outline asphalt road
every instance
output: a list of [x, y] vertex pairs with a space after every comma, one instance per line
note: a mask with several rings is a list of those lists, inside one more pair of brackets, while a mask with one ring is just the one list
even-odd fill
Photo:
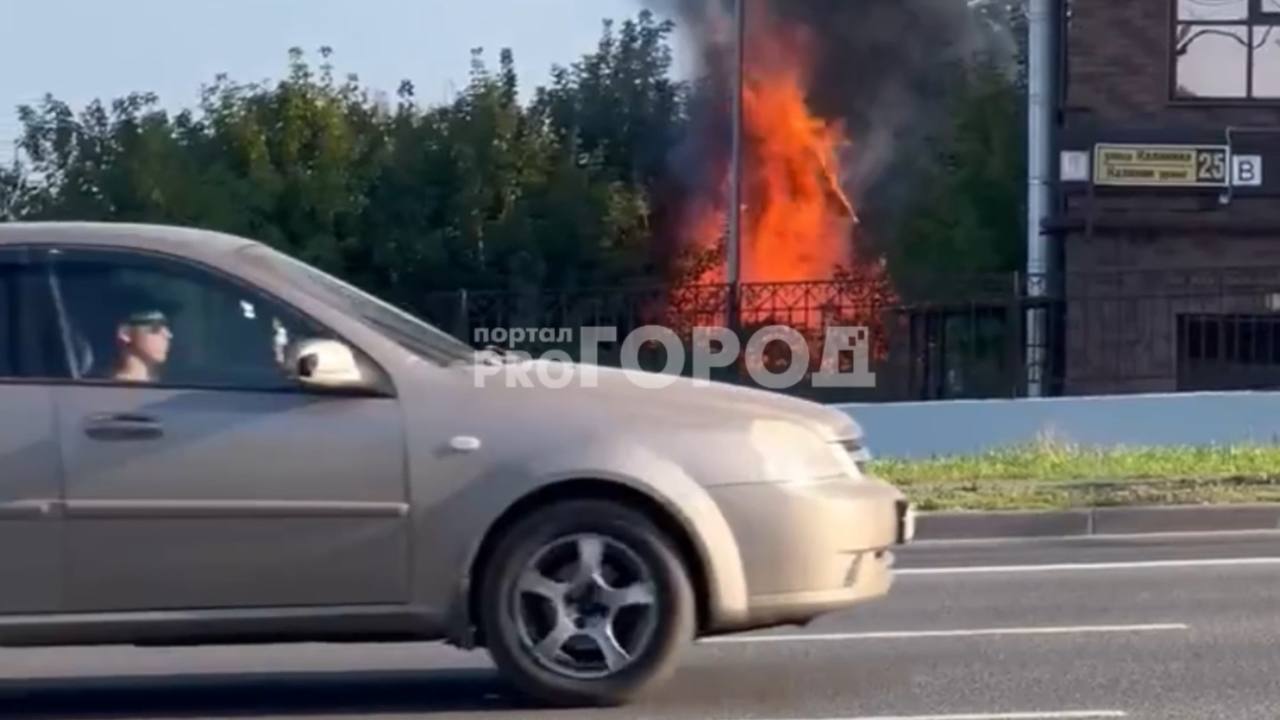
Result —
[[0, 718], [289, 718], [294, 720], [446, 717], [472, 720], [546, 718], [749, 720], [886, 718], [920, 720], [1041, 720], [1127, 717], [1166, 720], [1273, 720], [1280, 716], [1280, 534], [1106, 538], [1030, 542], [922, 544], [899, 555], [900, 577], [890, 597], [812, 625], [704, 643], [692, 648], [677, 678], [652, 699], [629, 708], [555, 713], [517, 704], [481, 653], [463, 653], [436, 645], [340, 646], [323, 645], [180, 649], [107, 648], [0, 651]]

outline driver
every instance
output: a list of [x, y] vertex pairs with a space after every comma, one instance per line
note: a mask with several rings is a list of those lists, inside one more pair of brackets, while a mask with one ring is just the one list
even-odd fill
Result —
[[135, 304], [127, 306], [116, 322], [114, 337], [116, 349], [116, 360], [111, 372], [112, 379], [125, 382], [152, 383], [159, 381], [160, 372], [167, 360], [173, 336], [167, 316], [162, 310], [149, 304]]

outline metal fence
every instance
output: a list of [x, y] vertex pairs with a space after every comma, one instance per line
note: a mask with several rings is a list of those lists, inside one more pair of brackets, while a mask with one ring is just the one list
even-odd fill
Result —
[[[473, 345], [496, 340], [494, 330], [506, 330], [503, 344], [534, 354], [557, 350], [581, 360], [580, 329], [587, 327], [615, 328], [618, 342], [601, 344], [597, 362], [622, 364], [623, 341], [631, 331], [650, 324], [672, 329], [683, 345], [686, 375], [692, 370], [692, 330], [696, 327], [731, 327], [743, 345], [763, 326], [780, 325], [795, 329], [811, 348], [809, 372], [819, 371], [826, 329], [839, 325], [869, 328], [869, 362], [876, 379], [872, 387], [824, 388], [803, 381], [785, 391], [825, 401], [885, 401], [1153, 392], [1280, 387], [1280, 267], [1255, 268], [1128, 270], [1027, 277], [1019, 274], [898, 279], [893, 298], [879, 297], [856, 282], [761, 283], [740, 285], [648, 286], [557, 291], [432, 293], [421, 306], [429, 320]], [[648, 369], [668, 368], [669, 353], [649, 342], [632, 359]], [[753, 385], [754, 381], [743, 362], [714, 372], [715, 379]], [[779, 342], [769, 346], [768, 361], [782, 367], [796, 356]], [[524, 331], [518, 343], [510, 343], [516, 329]]]

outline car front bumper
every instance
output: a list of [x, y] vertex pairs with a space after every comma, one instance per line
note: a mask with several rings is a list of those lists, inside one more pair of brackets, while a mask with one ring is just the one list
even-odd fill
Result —
[[717, 629], [735, 631], [776, 625], [806, 622], [814, 618], [887, 593], [892, 583], [893, 547], [913, 540], [916, 513], [899, 490], [875, 479], [855, 480], [841, 478], [828, 481], [790, 484], [753, 484], [718, 487], [711, 491], [736, 538], [747, 584], [748, 600], [747, 614]]

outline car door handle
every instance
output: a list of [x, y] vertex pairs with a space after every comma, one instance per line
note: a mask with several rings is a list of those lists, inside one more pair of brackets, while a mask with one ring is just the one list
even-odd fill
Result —
[[122, 413], [106, 413], [89, 416], [85, 422], [84, 433], [95, 440], [112, 441], [130, 441], [154, 439], [163, 436], [163, 427], [159, 421], [152, 417], [140, 414]]

